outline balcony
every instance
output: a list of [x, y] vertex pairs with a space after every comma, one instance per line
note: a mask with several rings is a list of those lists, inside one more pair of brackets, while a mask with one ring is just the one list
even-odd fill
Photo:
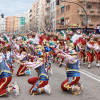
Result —
[[[92, 10], [87, 10], [87, 15], [90, 16], [100, 16], [100, 11], [96, 9], [90, 9]], [[78, 9], [79, 15], [85, 15], [85, 12], [83, 10], [79, 9], [79, 11]]]
[[85, 2], [85, 1], [93, 3], [100, 3], [100, 0], [78, 0], [81, 2]]
[[50, 16], [50, 12], [45, 12], [45, 16]]
[[50, 9], [50, 3], [47, 3], [45, 6], [46, 10]]

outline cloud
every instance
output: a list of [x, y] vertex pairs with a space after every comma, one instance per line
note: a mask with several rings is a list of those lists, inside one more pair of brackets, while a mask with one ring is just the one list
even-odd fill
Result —
[[33, 3], [38, 0], [0, 0], [0, 13], [3, 13], [7, 16], [15, 16], [13, 15], [20, 13], [18, 12], [23, 13], [24, 13], [31, 8]]

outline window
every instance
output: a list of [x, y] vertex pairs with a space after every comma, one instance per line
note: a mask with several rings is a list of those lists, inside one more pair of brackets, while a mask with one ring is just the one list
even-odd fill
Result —
[[64, 18], [61, 18], [61, 25], [64, 25]]
[[49, 2], [50, 4], [50, 0], [46, 0], [48, 4]]
[[59, 10], [57, 10], [57, 15], [59, 15]]
[[56, 5], [60, 5], [60, 0], [56, 0]]
[[54, 1], [53, 3], [53, 10], [54, 8]]
[[66, 7], [62, 7], [61, 9], [61, 13], [64, 13], [64, 8]]
[[87, 9], [91, 9], [92, 7], [92, 5], [87, 5]]
[[55, 20], [54, 22], [54, 29], [55, 27]]
[[51, 4], [51, 11], [52, 9], [52, 2]]
[[91, 18], [88, 18], [88, 23], [91, 23]]
[[66, 18], [66, 24], [67, 26], [69, 22], [69, 18]]
[[66, 6], [66, 11], [69, 11], [70, 9], [70, 5]]

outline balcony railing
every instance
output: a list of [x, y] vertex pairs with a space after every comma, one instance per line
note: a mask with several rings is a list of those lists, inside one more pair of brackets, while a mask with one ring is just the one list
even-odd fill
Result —
[[81, 2], [86, 2], [84, 1], [95, 3], [100, 3], [100, 0], [78, 0]]
[[[90, 9], [92, 10], [87, 10], [87, 15], [90, 16], [100, 16], [100, 10], [94, 9]], [[79, 15], [85, 15], [84, 11], [79, 9], [79, 11], [78, 9]]]
[[49, 9], [50, 7], [50, 3], [47, 3], [45, 6], [46, 9]]
[[45, 12], [45, 16], [50, 16], [50, 12]]

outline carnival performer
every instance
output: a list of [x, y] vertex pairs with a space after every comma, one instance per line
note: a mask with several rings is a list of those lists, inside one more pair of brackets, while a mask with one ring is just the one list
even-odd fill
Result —
[[77, 95], [81, 93], [81, 90], [83, 90], [83, 88], [81, 84], [79, 82], [80, 78], [79, 63], [79, 59], [76, 52], [74, 51], [76, 50], [71, 50], [69, 54], [65, 53], [64, 52], [60, 50], [60, 53], [58, 53], [58, 57], [59, 56], [65, 57], [64, 58], [66, 62], [66, 66], [67, 64], [66, 69], [67, 80], [64, 81], [61, 85], [62, 90], [64, 91], [68, 90], [66, 91], [70, 91], [74, 94]]
[[28, 83], [33, 85], [30, 90], [30, 94], [32, 95], [39, 94], [43, 92], [45, 92], [49, 94], [51, 93], [50, 86], [48, 83], [49, 79], [49, 75], [48, 77], [47, 72], [45, 66], [45, 61], [44, 63], [45, 59], [44, 61], [45, 57], [44, 59], [43, 56], [45, 54], [39, 54], [39, 58], [40, 57], [37, 61], [31, 62], [25, 61], [27, 62], [23, 63], [19, 61], [17, 61], [19, 64], [27, 66], [27, 67], [36, 69], [38, 73], [38, 77], [35, 77], [28, 79]]
[[14, 71], [13, 66], [14, 68], [13, 64], [14, 60], [13, 58], [13, 54], [10, 44], [9, 43], [5, 45], [5, 51], [6, 49], [5, 53], [6, 51], [5, 57], [9, 67], [13, 75]]
[[94, 52], [96, 59], [96, 66], [99, 67], [100, 67], [100, 36], [96, 37], [96, 40], [94, 44]]
[[91, 64], [94, 60], [94, 52], [93, 54], [94, 42], [92, 37], [87, 43], [86, 46], [86, 57], [88, 64], [88, 68], [92, 67], [91, 66]]
[[85, 60], [86, 54], [85, 54], [86, 42], [85, 36], [84, 35], [82, 40], [81, 38], [80, 45], [80, 58], [79, 56], [80, 60], [80, 64], [82, 61], [83, 58], [83, 63], [84, 65], [86, 61]]
[[[60, 45], [59, 48], [62, 50], [64, 46], [64, 42], [66, 38], [65, 33], [64, 32], [60, 32], [59, 36], [58, 37]], [[62, 61], [63, 63], [64, 59], [63, 57], [59, 57], [58, 59], [59, 63], [59, 67], [63, 66], [62, 65]]]
[[[21, 54], [17, 53], [13, 55], [17, 58], [15, 59], [19, 59], [21, 62], [25, 63], [27, 60], [28, 54], [27, 56], [26, 50], [24, 45], [22, 44], [20, 47], [20, 53]], [[28, 68], [24, 65], [20, 65], [20, 66], [17, 72], [17, 76], [30, 75], [31, 73], [29, 69], [26, 69]]]
[[[13, 84], [9, 85], [12, 79], [12, 73], [11, 73], [10, 69], [6, 61], [4, 54], [2, 53], [2, 47], [4, 47], [0, 44], [0, 96], [3, 96], [6, 95], [12, 91], [14, 91], [16, 96], [19, 95], [19, 87], [18, 84], [15, 82]], [[8, 85], [9, 85], [9, 86]]]

